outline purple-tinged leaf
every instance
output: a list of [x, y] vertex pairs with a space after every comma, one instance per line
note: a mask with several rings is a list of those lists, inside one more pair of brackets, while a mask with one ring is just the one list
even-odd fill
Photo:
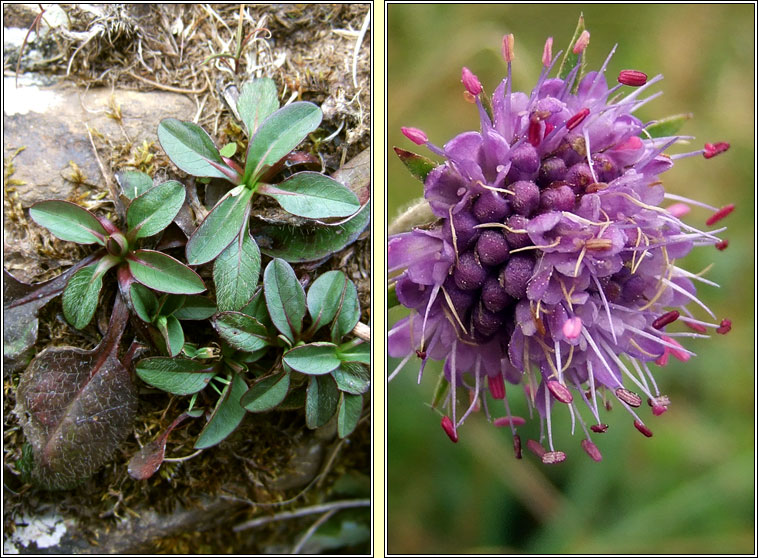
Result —
[[53, 235], [62, 240], [83, 244], [97, 243], [101, 245], [105, 245], [105, 237], [108, 233], [98, 218], [87, 210], [73, 203], [60, 200], [48, 200], [35, 203], [29, 210], [30, 215], [36, 223], [48, 229]]
[[353, 243], [364, 230], [371, 219], [370, 202], [356, 215], [343, 223], [336, 226], [318, 225], [311, 226], [307, 225], [293, 229], [290, 225], [263, 225], [254, 229], [254, 235], [263, 253], [272, 257], [281, 259], [294, 263], [308, 262], [321, 259], [334, 253]]
[[370, 200], [371, 194], [371, 149], [365, 149], [340, 167], [332, 176], [335, 180], [348, 188], [356, 195], [361, 206], [365, 205]]
[[311, 376], [309, 382], [307, 390], [305, 410], [306, 416], [306, 424], [309, 428], [314, 429], [324, 425], [332, 418], [337, 410], [340, 397], [340, 393], [337, 388], [336, 384], [332, 377], [328, 375], [321, 376]]
[[151, 357], [139, 361], [135, 367], [137, 375], [146, 383], [161, 390], [177, 395], [186, 395], [195, 393], [206, 387], [208, 383], [217, 373], [217, 364], [212, 362], [208, 363], [183, 358]]
[[150, 324], [158, 312], [159, 302], [156, 296], [146, 287], [139, 283], [135, 282], [131, 284], [129, 291], [129, 296], [131, 303], [133, 309], [140, 319]]
[[197, 416], [193, 413], [184, 412], [175, 419], [167, 429], [154, 440], [142, 447], [130, 460], [128, 464], [128, 472], [131, 477], [137, 480], [145, 480], [151, 477], [161, 466], [165, 458], [165, 450], [167, 440], [172, 431], [178, 427], [188, 418], [194, 418]]
[[240, 404], [241, 397], [247, 392], [248, 386], [240, 375], [234, 374], [230, 382], [224, 389], [212, 414], [210, 419], [196, 441], [194, 448], [203, 449], [215, 445], [221, 442], [235, 430], [244, 417], [246, 411]]
[[162, 147], [171, 160], [182, 170], [194, 176], [224, 178], [235, 184], [239, 184], [239, 174], [228, 166], [223, 160], [211, 138], [202, 128], [192, 122], [183, 122], [173, 118], [168, 118], [161, 121], [158, 128], [158, 137]]
[[135, 279], [144, 285], [157, 291], [178, 294], [197, 294], [207, 289], [198, 274], [174, 258], [156, 251], [146, 250], [137, 250], [129, 255], [127, 261], [129, 269]]
[[223, 312], [214, 316], [211, 321], [213, 326], [224, 341], [225, 341], [235, 349], [250, 353], [254, 352], [263, 348], [270, 344], [266, 328], [254, 318], [240, 312]]
[[285, 398], [289, 389], [290, 383], [290, 374], [287, 370], [283, 372], [262, 378], [245, 393], [241, 399], [240, 403], [247, 411], [254, 412], [263, 412], [268, 411], [278, 406]]
[[125, 303], [117, 295], [108, 331], [96, 348], [90, 351], [67, 347], [54, 347], [46, 349], [32, 361], [19, 382], [15, 412], [33, 449], [35, 465], [32, 474], [36, 483], [47, 489], [62, 489], [74, 486], [94, 473], [108, 460], [121, 442], [131, 431], [137, 407], [137, 393], [128, 371], [119, 360], [117, 354], [119, 342], [128, 321], [128, 310]]
[[245, 226], [236, 238], [215, 260], [213, 270], [213, 277], [216, 290], [216, 298], [219, 311], [237, 311], [244, 307], [254, 294], [259, 278], [261, 261], [260, 250]]
[[253, 193], [252, 188], [243, 187], [230, 192], [214, 207], [195, 231], [187, 242], [186, 253], [187, 260], [190, 265], [199, 265], [211, 261], [224, 251], [233, 241], [244, 227], [249, 215], [250, 203]]
[[279, 104], [276, 86], [273, 80], [269, 78], [259, 78], [246, 83], [242, 87], [239, 98], [237, 102], [237, 108], [240, 117], [247, 128], [248, 136], [254, 135], [258, 128], [267, 117], [275, 111], [279, 109]]
[[293, 343], [301, 332], [303, 319], [306, 311], [305, 293], [295, 274], [294, 270], [282, 259], [274, 259], [267, 266], [264, 273], [264, 293], [267, 307], [272, 322], [277, 329]]
[[365, 393], [370, 389], [370, 374], [367, 368], [361, 364], [354, 362], [342, 362], [338, 368], [331, 372], [331, 374], [340, 390], [348, 393], [357, 395]]
[[363, 401], [362, 395], [354, 395], [346, 393], [341, 393], [339, 407], [337, 428], [339, 437], [344, 438], [353, 432], [359, 421], [361, 416]]
[[272, 113], [260, 126], [249, 142], [244, 172], [243, 183], [251, 185], [257, 182], [267, 167], [274, 164], [294, 149], [304, 140], [307, 135], [318, 127], [322, 119], [322, 110], [310, 102], [294, 102]]
[[186, 192], [182, 184], [174, 180], [165, 182], [154, 187], [132, 200], [127, 210], [126, 216], [129, 238], [137, 239], [152, 236], [163, 230], [170, 225], [185, 202]]
[[258, 189], [259, 193], [273, 197], [287, 212], [298, 216], [315, 219], [343, 217], [347, 217], [357, 212], [360, 208], [357, 197], [352, 191], [335, 180], [329, 177], [316, 172], [305, 171], [293, 175], [279, 184], [261, 184]]

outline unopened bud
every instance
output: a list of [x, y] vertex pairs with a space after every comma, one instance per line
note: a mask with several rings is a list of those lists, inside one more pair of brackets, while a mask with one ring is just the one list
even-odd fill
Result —
[[467, 92], [474, 96], [479, 95], [482, 91], [482, 86], [479, 80], [476, 75], [471, 72], [467, 67], [462, 67], [462, 82]]
[[508, 34], [503, 37], [502, 46], [502, 54], [505, 61], [509, 63], [515, 58], [514, 49], [514, 34]]
[[590, 33], [585, 29], [577, 40], [573, 49], [573, 54], [578, 54], [585, 50], [589, 43], [590, 37]]
[[427, 135], [421, 130], [417, 128], [409, 127], [402, 127], [401, 130], [404, 135], [413, 142], [418, 145], [422, 145], [426, 143], [428, 139]]
[[551, 64], [552, 60], [552, 49], [553, 39], [552, 37], [548, 37], [545, 43], [543, 51], [542, 60], [543, 66], [547, 67]]

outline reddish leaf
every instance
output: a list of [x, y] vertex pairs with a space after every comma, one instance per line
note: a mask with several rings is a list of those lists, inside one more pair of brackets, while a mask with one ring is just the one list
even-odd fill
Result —
[[165, 448], [168, 437], [172, 431], [188, 418], [198, 416], [198, 414], [190, 412], [185, 412], [175, 419], [167, 429], [154, 440], [147, 444], [129, 460], [128, 471], [131, 476], [138, 480], [145, 480], [149, 478], [159, 469], [163, 462], [165, 457]]
[[137, 392], [129, 373], [117, 357], [118, 344], [128, 321], [128, 310], [121, 298], [117, 296], [108, 331], [98, 346], [90, 351], [69, 347], [51, 347], [39, 354], [30, 364], [19, 382], [15, 412], [33, 449], [34, 459], [33, 480], [45, 489], [62, 489], [74, 486], [94, 473], [106, 462], [131, 430], [137, 406]]

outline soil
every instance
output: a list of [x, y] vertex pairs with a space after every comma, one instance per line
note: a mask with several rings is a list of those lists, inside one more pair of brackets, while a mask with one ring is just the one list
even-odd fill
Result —
[[[4, 49], [5, 78], [13, 77], [18, 66], [21, 76], [87, 91], [174, 93], [192, 100], [199, 124], [221, 145], [239, 138], [240, 128], [223, 97], [252, 77], [272, 77], [283, 100], [308, 100], [322, 107], [325, 117], [319, 129], [298, 149], [318, 155], [320, 170], [330, 174], [370, 146], [371, 28], [363, 28], [370, 8], [368, 4], [272, 5], [144, 5], [74, 5], [50, 7], [44, 14], [39, 36], [32, 32], [22, 54], [20, 47]], [[336, 439], [333, 424], [313, 432], [306, 428], [302, 409], [247, 416], [240, 427], [222, 444], [184, 461], [166, 462], [150, 480], [136, 481], [128, 476], [126, 464], [139, 448], [162, 432], [186, 406], [186, 400], [141, 386], [140, 405], [134, 430], [109, 464], [76, 489], [49, 493], [23, 481], [18, 466], [25, 438], [12, 411], [21, 370], [4, 376], [4, 527], [6, 542], [29, 520], [49, 513], [64, 520], [66, 533], [48, 548], [15, 548], [20, 552], [71, 553], [257, 553], [289, 551], [320, 515], [270, 522], [259, 528], [235, 531], [231, 528], [252, 518], [300, 509], [311, 504], [370, 495], [370, 400], [366, 397], [362, 421], [348, 440]], [[20, 190], [40, 188], [13, 177], [22, 160], [12, 157], [19, 146], [4, 145], [4, 222], [6, 253], [26, 281], [48, 280], [91, 252], [90, 248], [57, 241], [28, 218], [29, 201]], [[107, 115], [117, 126], [94, 131], [92, 145], [101, 160], [103, 174], [91, 173], [86, 185], [87, 201], [98, 200], [96, 212], [114, 214], [111, 192], [115, 171], [127, 165], [180, 180], [187, 179], [164, 155], [151, 128], [113, 103]], [[366, 232], [357, 242], [322, 262], [296, 268], [300, 276], [315, 276], [330, 269], [344, 269], [357, 284], [365, 323], [370, 323], [370, 240]], [[35, 353], [50, 345], [68, 345], [90, 349], [102, 333], [94, 323], [107, 323], [107, 308], [81, 333], [62, 320], [60, 296], [41, 309]], [[371, 523], [367, 509], [341, 511], [329, 521], [331, 536], [311, 540], [309, 551], [368, 553], [368, 538], [355, 535]], [[176, 458], [191, 455], [200, 420], [172, 432], [165, 455]], [[30, 28], [39, 12], [27, 5], [4, 5], [5, 27]], [[76, 194], [77, 164], [59, 169], [61, 182]], [[235, 51], [235, 35], [241, 20], [243, 37], [249, 38], [238, 58], [209, 56]], [[268, 222], [282, 217], [264, 204], [254, 209]], [[152, 135], [154, 143], [132, 140]]]

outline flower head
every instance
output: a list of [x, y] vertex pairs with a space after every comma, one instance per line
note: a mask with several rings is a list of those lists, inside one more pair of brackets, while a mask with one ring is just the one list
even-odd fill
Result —
[[[664, 153], [682, 137], [655, 137], [634, 112], [659, 94], [643, 97], [662, 77], [624, 69], [611, 89], [603, 76], [613, 51], [599, 70], [580, 78], [580, 62], [563, 78], [548, 78], [557, 57], [552, 57], [552, 39], [545, 44], [542, 74], [531, 93], [512, 92], [510, 74], [515, 42], [510, 34], [502, 42], [509, 75], [495, 88], [490, 105], [483, 106], [480, 81], [465, 67], [462, 80], [477, 104], [481, 129], [457, 135], [441, 148], [417, 134], [405, 134], [446, 160], [426, 174], [424, 195], [438, 221], [434, 225], [391, 237], [388, 248], [389, 270], [393, 273], [398, 300], [412, 312], [389, 331], [389, 355], [404, 359], [392, 376], [412, 358], [420, 359], [419, 379], [428, 360], [444, 360], [444, 375], [450, 386], [441, 427], [454, 442], [465, 419], [482, 407], [495, 425], [511, 427], [517, 457], [521, 457], [521, 439], [515, 428], [526, 421], [510, 413], [506, 383], [520, 386], [543, 423], [542, 439], [525, 445], [545, 463], [561, 463], [567, 454], [555, 449], [551, 424], [554, 406], [567, 405], [585, 435], [581, 445], [592, 460], [601, 461], [601, 453], [589, 434], [606, 432], [600, 411], [613, 399], [630, 414], [630, 422], [645, 436], [653, 435], [639, 411], [644, 397], [657, 417], [671, 404], [653, 379], [652, 364], [665, 366], [670, 355], [685, 362], [694, 354], [675, 339], [701, 337], [708, 327], [725, 334], [732, 326], [728, 320], [720, 321], [696, 295], [695, 282], [714, 284], [676, 264], [696, 246], [727, 247], [717, 234], [725, 229], [702, 230], [680, 220], [693, 204], [713, 211], [705, 226], [711, 226], [735, 209], [730, 204], [720, 209], [665, 192], [660, 176], [681, 158], [701, 154], [708, 159], [728, 149], [728, 143], [706, 144], [704, 150], [676, 155]], [[495, 405], [480, 405], [486, 393], [504, 405], [505, 416], [493, 417]], [[590, 36], [584, 32], [572, 48], [581, 61]], [[468, 390], [470, 405], [462, 410], [456, 405], [458, 390]], [[709, 314], [710, 321], [694, 317], [700, 311]]]

